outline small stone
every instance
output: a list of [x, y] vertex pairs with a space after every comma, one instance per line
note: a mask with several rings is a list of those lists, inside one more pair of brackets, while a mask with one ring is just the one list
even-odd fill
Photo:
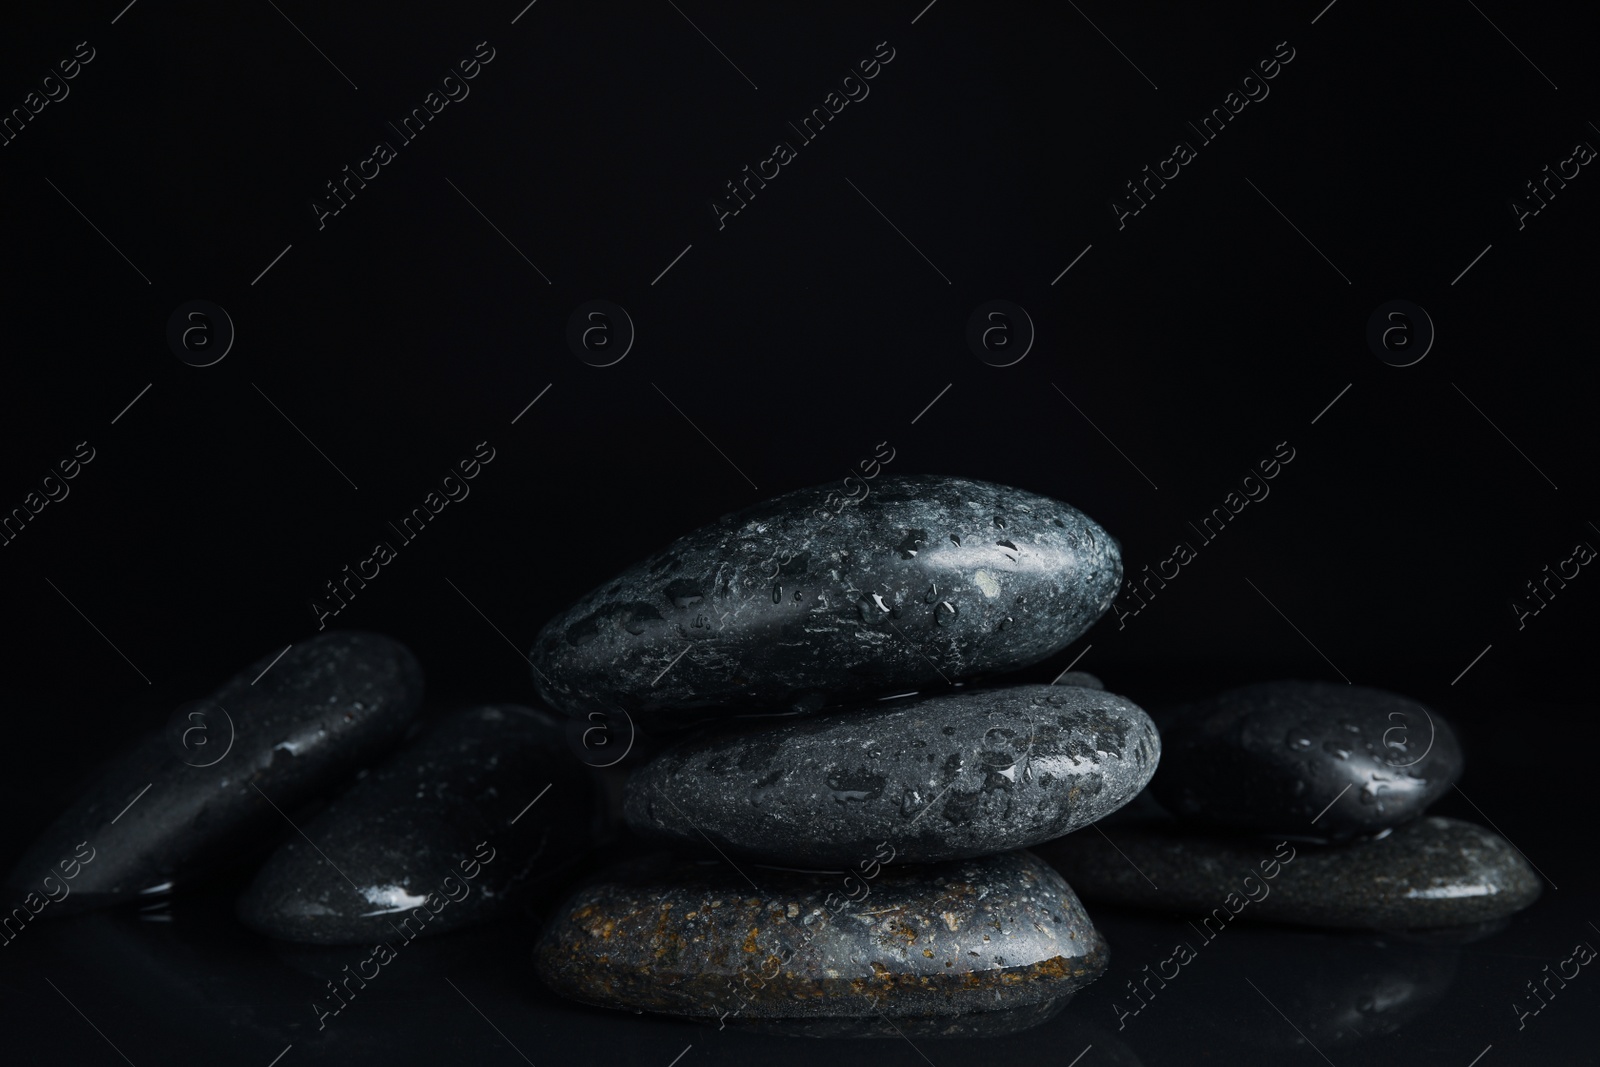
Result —
[[1344, 840], [1390, 828], [1417, 817], [1451, 788], [1462, 772], [1462, 753], [1452, 730], [1440, 716], [1412, 700], [1381, 690], [1341, 684], [1283, 681], [1245, 686], [1178, 712], [1161, 728], [1166, 756], [1150, 790], [1167, 809], [1184, 821], [1215, 827], [1301, 835], [1317, 834], [1331, 840]]
[[553, 990], [572, 999], [604, 1007], [709, 1018], [918, 1017], [1019, 1008], [1054, 1000], [1095, 980], [1108, 963], [1108, 949], [1067, 883], [1031, 853], [1020, 851], [939, 865], [882, 868], [875, 877], [784, 871], [750, 865], [656, 857], [626, 865], [574, 894], [545, 929], [535, 953], [540, 976]]
[[861, 502], [840, 504], [833, 485], [799, 490], [731, 515], [680, 539], [585, 597], [542, 629], [531, 652], [535, 683], [547, 703], [579, 718], [592, 711], [626, 711], [644, 727], [670, 728], [738, 713], [779, 713], [820, 692], [836, 703], [931, 686], [968, 675], [1019, 670], [1052, 656], [1081, 634], [1108, 608], [1122, 580], [1120, 547], [1103, 529], [1069, 505], [1019, 489], [953, 477], [884, 476]]
[[[195, 706], [197, 718], [178, 716], [163, 730], [153, 731], [104, 769], [97, 782], [50, 825], [11, 872], [7, 886], [35, 891], [45, 876], [61, 877], [69, 860], [75, 868], [66, 896], [47, 913], [63, 914], [170, 889], [291, 830], [284, 814], [336, 785], [370, 759], [399, 742], [421, 706], [424, 679], [415, 658], [402, 644], [374, 633], [330, 631], [263, 656]], [[81, 842], [93, 859], [72, 860]]]
[[1171, 825], [1122, 826], [1108, 837], [1081, 834], [1041, 851], [1090, 900], [1208, 916], [1207, 925], [1225, 924], [1234, 917], [1324, 927], [1363, 929], [1431, 928], [1489, 922], [1527, 908], [1541, 893], [1540, 879], [1513, 846], [1489, 829], [1454, 819], [1426, 815], [1376, 839], [1329, 845], [1269, 841], [1265, 838], [1202, 836]]
[[766, 723], [718, 728], [688, 738], [633, 774], [626, 789], [625, 818], [637, 833], [699, 848], [708, 841], [729, 854], [807, 866], [847, 865], [875, 853], [885, 862], [936, 862], [1031, 846], [1083, 827], [1129, 802], [1149, 781], [1161, 756], [1161, 739], [1144, 711], [1125, 699], [1099, 690], [1065, 686], [1032, 685], [947, 693]]
[[360, 944], [439, 933], [503, 914], [516, 893], [544, 882], [581, 854], [594, 839], [597, 787], [566, 749], [565, 724], [548, 714], [516, 705], [490, 705], [458, 712], [444, 719], [339, 796], [272, 855], [238, 903], [239, 918], [257, 931], [286, 940], [325, 944]]

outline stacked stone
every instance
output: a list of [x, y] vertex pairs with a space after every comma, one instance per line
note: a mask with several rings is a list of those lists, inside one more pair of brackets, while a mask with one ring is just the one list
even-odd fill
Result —
[[623, 807], [630, 828], [671, 850], [625, 863], [575, 892], [546, 926], [536, 952], [541, 977], [558, 993], [598, 1006], [710, 1018], [826, 1022], [879, 1017], [920, 1032], [982, 1032], [972, 1020], [991, 1013], [1042, 1020], [1106, 968], [1108, 948], [1065, 879], [1026, 849], [1103, 818], [1139, 793], [1154, 772], [1162, 746], [1144, 711], [1081, 675], [1077, 685], [973, 687], [972, 680], [1034, 665], [1065, 648], [1105, 612], [1121, 582], [1120, 547], [1104, 530], [1069, 505], [1012, 488], [952, 477], [887, 477], [862, 501], [833, 510], [826, 487], [792, 492], [685, 536], [587, 596], [543, 629], [530, 656], [542, 698], [578, 719], [659, 731], [697, 728], [632, 774]]
[[1110, 839], [1064, 841], [1049, 857], [1089, 899], [1204, 915], [1225, 924], [1234, 915], [1319, 927], [1391, 930], [1458, 927], [1495, 923], [1531, 904], [1540, 895], [1540, 879], [1519, 852], [1497, 833], [1472, 823], [1424, 813], [1457, 782], [1462, 770], [1462, 752], [1449, 723], [1423, 705], [1394, 693], [1346, 684], [1282, 681], [1245, 686], [1179, 710], [1163, 727], [1164, 759], [1149, 789], [1157, 805], [1141, 798], [1151, 816], [1119, 826]]

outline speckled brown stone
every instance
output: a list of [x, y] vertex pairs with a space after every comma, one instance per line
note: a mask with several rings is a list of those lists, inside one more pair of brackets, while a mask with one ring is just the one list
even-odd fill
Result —
[[804, 872], [658, 856], [624, 865], [570, 898], [545, 930], [535, 954], [540, 975], [557, 993], [597, 1006], [705, 1017], [931, 1016], [1020, 1007], [1057, 998], [1095, 980], [1108, 964], [1108, 948], [1066, 881], [1031, 853], [1019, 851], [937, 865], [876, 868], [876, 877]]
[[1455, 819], [1427, 816], [1393, 830], [1381, 839], [1334, 845], [1275, 843], [1266, 838], [1208, 836], [1176, 829], [1172, 824], [1122, 825], [1101, 834], [1078, 834], [1047, 845], [1040, 851], [1091, 900], [1213, 916], [1224, 925], [1234, 917], [1334, 928], [1375, 929], [1431, 928], [1480, 923], [1515, 913], [1532, 904], [1542, 892], [1539, 877], [1510, 843], [1489, 829]]

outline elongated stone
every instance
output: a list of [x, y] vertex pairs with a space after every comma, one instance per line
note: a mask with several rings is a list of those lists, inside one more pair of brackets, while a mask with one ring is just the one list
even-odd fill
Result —
[[934, 862], [1030, 846], [1085, 826], [1129, 802], [1148, 783], [1161, 755], [1161, 739], [1144, 711], [1122, 697], [1080, 687], [1032, 685], [955, 692], [703, 733], [672, 747], [633, 775], [626, 789], [625, 818], [641, 834], [701, 847], [708, 841], [729, 853], [806, 866], [848, 865], [879, 852], [901, 862]]
[[1166, 756], [1150, 790], [1167, 809], [1184, 820], [1213, 827], [1322, 836], [1335, 841], [1368, 834], [1417, 818], [1458, 780], [1463, 767], [1461, 749], [1449, 724], [1421, 704], [1390, 692], [1358, 686], [1316, 682], [1282, 681], [1244, 686], [1178, 712], [1162, 729]]
[[1081, 835], [1049, 845], [1042, 853], [1090, 900], [1208, 916], [1207, 925], [1224, 926], [1235, 917], [1325, 927], [1368, 929], [1430, 928], [1488, 922], [1528, 907], [1541, 893], [1540, 879], [1513, 846], [1489, 829], [1455, 819], [1427, 816], [1397, 828], [1383, 838], [1340, 844], [1274, 843], [1264, 838], [1204, 836], [1168, 824], [1116, 827], [1109, 836]]
[[1016, 1008], [1050, 1001], [1092, 982], [1108, 964], [1108, 949], [1066, 882], [1031, 853], [1021, 851], [939, 865], [882, 868], [874, 879], [849, 883], [834, 875], [658, 857], [626, 865], [574, 894], [547, 926], [535, 951], [539, 974], [558, 993], [597, 1006], [716, 1018], [927, 1016]]
[[596, 835], [598, 785], [566, 750], [565, 724], [546, 713], [515, 705], [490, 705], [453, 713], [364, 777], [283, 843], [259, 872], [237, 906], [240, 918], [257, 931], [286, 940], [330, 944], [370, 943], [439, 933], [503, 914], [517, 892], [543, 883], [584, 852]]
[[1107, 609], [1122, 580], [1120, 545], [1075, 508], [1043, 496], [991, 483], [937, 476], [886, 476], [870, 483], [871, 494], [859, 503], [833, 504], [830, 485], [799, 490], [722, 518], [635, 565], [544, 626], [531, 651], [536, 683], [544, 700], [572, 715], [625, 711], [645, 726], [670, 727], [738, 712], [767, 713], [939, 685], [966, 676], [1016, 670], [1043, 661], [1085, 631]]
[[[423, 678], [417, 662], [404, 646], [376, 633], [330, 631], [259, 659], [163, 729], [149, 734], [106, 768], [90, 791], [72, 804], [42, 834], [7, 877], [14, 894], [50, 892], [49, 876], [63, 897], [47, 913], [61, 914], [174, 887], [290, 828], [283, 813], [333, 787], [367, 761], [399, 741], [422, 704]], [[81, 842], [93, 857], [82, 862]]]

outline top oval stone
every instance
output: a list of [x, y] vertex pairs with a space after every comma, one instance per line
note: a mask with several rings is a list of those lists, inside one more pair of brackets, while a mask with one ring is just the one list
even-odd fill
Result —
[[964, 676], [1021, 669], [1046, 659], [1083, 633], [1109, 606], [1123, 578], [1117, 541], [1081, 512], [1056, 500], [997, 484], [942, 476], [885, 476], [873, 482], [871, 495], [833, 510], [831, 485], [799, 490], [741, 511], [684, 536], [588, 595], [544, 627], [532, 648], [535, 682], [544, 701], [572, 715], [622, 711], [658, 728], [688, 725], [727, 713], [814, 710], [827, 703], [946, 683]]
[[1186, 821], [1219, 827], [1346, 839], [1391, 828], [1418, 817], [1456, 782], [1462, 770], [1462, 752], [1449, 724], [1420, 704], [1392, 692], [1352, 685], [1279, 680], [1242, 687], [1182, 710], [1162, 724], [1163, 761], [1149, 789], [1168, 810]]

